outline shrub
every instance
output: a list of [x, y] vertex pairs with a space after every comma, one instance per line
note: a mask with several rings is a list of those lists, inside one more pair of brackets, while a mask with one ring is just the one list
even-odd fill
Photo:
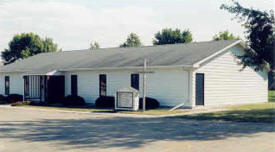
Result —
[[95, 102], [96, 107], [113, 108], [114, 108], [115, 102], [115, 97], [111, 96], [102, 96], [98, 98], [97, 98]]
[[[156, 99], [148, 97], [146, 97], [146, 105], [145, 103], [146, 109], [154, 109], [159, 107], [159, 103]], [[142, 109], [143, 107], [143, 98], [140, 98], [139, 101], [139, 108]]]
[[85, 100], [81, 97], [80, 96], [68, 95], [70, 96], [66, 96], [62, 102], [63, 105], [66, 106], [85, 106], [86, 104]]
[[6, 98], [5, 96], [1, 95], [0, 96], [0, 104], [6, 104], [7, 103]]
[[8, 103], [13, 103], [18, 101], [22, 101], [23, 100], [23, 96], [18, 94], [11, 94], [7, 96], [6, 99]]
[[46, 102], [30, 102], [30, 105], [39, 106], [47, 106], [49, 104]]

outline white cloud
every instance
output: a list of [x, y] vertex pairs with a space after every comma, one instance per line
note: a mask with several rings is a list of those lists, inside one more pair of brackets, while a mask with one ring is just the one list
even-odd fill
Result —
[[31, 2], [14, 2], [10, 3], [5, 3], [0, 6], [0, 24], [5, 26], [1, 27], [0, 34], [4, 39], [0, 40], [0, 48], [7, 47], [7, 42], [11, 39], [14, 34], [24, 32], [34, 32], [44, 37], [47, 36], [52, 38], [64, 49], [76, 49], [87, 48], [91, 40], [97, 41], [104, 47], [113, 46], [117, 46], [124, 41], [126, 37], [131, 31], [147, 37], [151, 40], [152, 35], [148, 36], [145, 31], [151, 31], [159, 27], [157, 24], [152, 22], [155, 15], [151, 9], [132, 6], [130, 6], [119, 8], [112, 8], [92, 9], [82, 5], [78, 5], [70, 3], [52, 2], [47, 3]]
[[[227, 29], [235, 34], [242, 35], [243, 31], [240, 25], [235, 21], [231, 21], [232, 15], [225, 11], [218, 9], [222, 2], [214, 0], [205, 1], [205, 0], [192, 1], [174, 0], [150, 0], [152, 1], [144, 0], [137, 1], [129, 0], [119, 0], [113, 3], [107, 0], [93, 1], [56, 1], [51, 0], [39, 1], [21, 0], [23, 1], [5, 1], [0, 4], [0, 51], [7, 47], [9, 42], [12, 38], [14, 34], [24, 32], [34, 32], [38, 34], [42, 37], [51, 37], [64, 50], [81, 49], [88, 48], [91, 41], [98, 41], [102, 47], [112, 47], [117, 46], [124, 41], [130, 32], [134, 32], [140, 35], [142, 42], [146, 45], [150, 45], [153, 37], [155, 33], [163, 28], [168, 27], [184, 29], [188, 28], [191, 30], [196, 41], [201, 41], [210, 40], [214, 34]], [[264, 2], [254, 0], [250, 0], [249, 3], [258, 6], [262, 9], [264, 8], [268, 9], [272, 1]]]

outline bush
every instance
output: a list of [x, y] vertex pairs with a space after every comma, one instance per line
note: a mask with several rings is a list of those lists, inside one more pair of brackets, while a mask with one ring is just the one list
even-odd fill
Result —
[[7, 103], [6, 98], [5, 96], [1, 95], [0, 96], [0, 104], [6, 104]]
[[76, 96], [70, 95], [68, 96], [66, 96], [62, 102], [63, 105], [66, 106], [85, 106], [86, 104], [85, 100], [81, 97], [80, 96]]
[[[145, 103], [146, 109], [155, 109], [159, 107], [159, 103], [156, 99], [148, 97], [146, 97], [146, 105]], [[142, 109], [143, 107], [143, 98], [140, 98], [139, 101], [139, 108]]]
[[7, 96], [6, 99], [8, 103], [12, 103], [16, 102], [21, 101], [23, 100], [23, 96], [18, 94], [11, 94]]
[[115, 102], [115, 97], [111, 96], [102, 96], [98, 98], [97, 98], [95, 102], [96, 107], [113, 108], [114, 108]]
[[30, 102], [30, 105], [37, 106], [47, 106], [49, 104], [46, 102]]

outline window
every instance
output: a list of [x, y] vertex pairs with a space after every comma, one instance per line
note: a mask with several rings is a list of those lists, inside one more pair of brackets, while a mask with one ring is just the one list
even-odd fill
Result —
[[27, 98], [29, 95], [29, 77], [27, 76], [22, 77], [24, 78], [24, 94]]
[[139, 74], [131, 74], [131, 87], [136, 89], [139, 90]]
[[9, 95], [10, 91], [10, 81], [9, 76], [5, 76], [5, 95]]
[[76, 96], [77, 96], [78, 92], [77, 83], [77, 75], [71, 75], [71, 95]]
[[99, 77], [99, 95], [102, 96], [106, 96], [107, 95], [106, 86], [107, 88], [106, 78], [106, 74], [100, 74]]

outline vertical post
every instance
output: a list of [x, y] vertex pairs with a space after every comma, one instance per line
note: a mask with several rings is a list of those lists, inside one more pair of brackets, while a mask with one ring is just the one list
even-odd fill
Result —
[[143, 75], [143, 111], [147, 110], [146, 109], [146, 104], [145, 106], [146, 102], [146, 65], [147, 67], [146, 63], [147, 65], [146, 60], [145, 58], [144, 60]]

